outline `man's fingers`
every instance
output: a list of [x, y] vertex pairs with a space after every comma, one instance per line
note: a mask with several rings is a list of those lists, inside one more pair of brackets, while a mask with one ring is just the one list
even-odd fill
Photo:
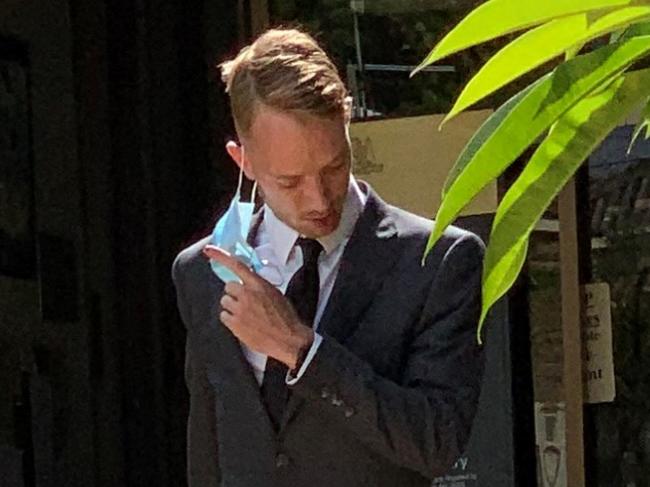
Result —
[[218, 262], [226, 267], [236, 274], [241, 279], [244, 284], [256, 281], [258, 278], [255, 273], [248, 268], [244, 264], [224, 250], [212, 245], [206, 245], [203, 249], [203, 254], [210, 259]]
[[231, 313], [234, 313], [238, 304], [236, 300], [234, 299], [229, 295], [225, 295], [221, 298], [220, 303], [223, 309]]
[[222, 310], [219, 315], [220, 320], [226, 327], [230, 328], [233, 324], [233, 320], [234, 318], [232, 314], [225, 310]]
[[241, 296], [244, 290], [243, 285], [237, 282], [227, 282], [224, 288], [225, 293], [237, 299]]

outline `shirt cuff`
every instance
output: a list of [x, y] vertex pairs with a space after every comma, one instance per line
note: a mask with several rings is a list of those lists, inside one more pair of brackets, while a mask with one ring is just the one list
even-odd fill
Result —
[[323, 337], [317, 333], [314, 333], [314, 339], [310, 348], [303, 362], [296, 375], [294, 376], [291, 375], [291, 371], [288, 371], [285, 380], [287, 385], [295, 385], [305, 372], [307, 368], [313, 359], [320, 345], [323, 340]]

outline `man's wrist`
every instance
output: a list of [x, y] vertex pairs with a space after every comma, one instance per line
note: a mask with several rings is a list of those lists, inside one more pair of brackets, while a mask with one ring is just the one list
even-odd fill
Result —
[[304, 326], [296, 336], [295, 339], [291, 341], [285, 363], [290, 371], [294, 372], [298, 370], [304, 361], [314, 341], [314, 334], [313, 329]]
[[299, 349], [296, 358], [294, 366], [289, 369], [291, 376], [295, 376], [300, 369], [306, 358], [308, 354], [311, 347], [311, 343], [304, 346]]
[[316, 332], [314, 332], [314, 338], [310, 347], [302, 360], [294, 370], [288, 370], [285, 381], [288, 386], [295, 386], [297, 383], [306, 372], [308, 368], [312, 367], [311, 363], [313, 362], [323, 341], [323, 337]]

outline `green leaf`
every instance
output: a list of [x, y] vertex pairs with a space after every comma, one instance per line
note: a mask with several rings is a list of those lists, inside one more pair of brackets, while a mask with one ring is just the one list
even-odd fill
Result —
[[645, 36], [650, 35], [650, 22], [639, 22], [632, 25], [625, 29], [623, 33], [618, 37], [617, 41], [622, 42], [628, 40], [633, 37]]
[[554, 20], [525, 33], [507, 45], [492, 57], [469, 82], [459, 96], [443, 123], [487, 96], [526, 73], [576, 47], [578, 49], [588, 41], [630, 24], [630, 23], [650, 16], [650, 5], [619, 9], [593, 19], [587, 12]]
[[441, 205], [437, 213], [434, 228], [430, 236], [425, 254], [431, 249], [446, 227], [453, 222], [460, 212], [488, 183], [496, 178], [561, 116], [567, 110], [579, 100], [621, 72], [637, 59], [650, 52], [649, 37], [638, 37], [619, 44], [607, 45], [591, 53], [577, 57], [559, 66], [551, 73], [516, 95], [489, 117], [470, 140], [454, 165], [443, 188]]
[[491, 0], [482, 4], [475, 9], [438, 43], [419, 66], [410, 74], [413, 75], [426, 66], [454, 53], [504, 35], [538, 25], [560, 17], [596, 10], [621, 8], [632, 5], [645, 5], [650, 4], [649, 0], [531, 0], [527, 1], [517, 0]]
[[628, 147], [627, 154], [629, 155], [634, 144], [636, 140], [644, 129], [645, 129], [644, 141], [650, 139], [650, 99], [648, 99], [641, 115], [641, 119], [639, 123], [638, 123], [632, 136], [631, 141]]
[[526, 240], [544, 211], [586, 158], [602, 141], [639, 103], [650, 95], [650, 69], [622, 74], [605, 89], [580, 101], [561, 117], [538, 148], [519, 177], [506, 194], [497, 209], [484, 262], [483, 295], [483, 319], [489, 309], [512, 285], [523, 264], [521, 245]]
[[612, 44], [621, 41], [622, 36], [625, 32], [626, 30], [627, 29], [624, 28], [616, 30], [615, 31], [611, 33], [609, 39], [609, 43]]
[[585, 43], [580, 43], [570, 47], [565, 53], [565, 61], [568, 61], [576, 57], [582, 48], [584, 47]]
[[[548, 82], [549, 74], [527, 87], [512, 97], [507, 101], [483, 123], [467, 143], [456, 162], [449, 172], [442, 189], [442, 198], [446, 198], [449, 192], [455, 190], [459, 180], [472, 175], [464, 172], [473, 170], [477, 165], [473, 158], [481, 158], [486, 161], [490, 151], [498, 143], [504, 141], [498, 137], [503, 131], [496, 132], [503, 123], [508, 123], [514, 117], [522, 110], [520, 103], [524, 100], [528, 101], [530, 96], [542, 97], [540, 84]], [[472, 197], [480, 191], [481, 187]]]
[[[497, 282], [509, 282], [511, 287], [519, 274], [525, 262], [528, 249], [529, 238], [523, 235], [513, 246], [511, 251], [509, 257], [498, 262], [496, 266], [492, 269], [491, 280]], [[491, 307], [502, 295], [493, 294], [491, 284], [487, 285], [485, 279], [482, 285], [482, 299], [483, 301], [479, 325], [477, 329], [477, 338], [479, 343], [481, 343], [481, 333], [484, 322]], [[491, 304], [486, 306], [486, 302]]]

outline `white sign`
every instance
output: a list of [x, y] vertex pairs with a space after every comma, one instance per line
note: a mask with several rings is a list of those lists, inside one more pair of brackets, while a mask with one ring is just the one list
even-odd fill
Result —
[[585, 298], [585, 312], [582, 323], [583, 364], [585, 391], [585, 402], [592, 403], [612, 402], [615, 397], [615, 383], [613, 349], [610, 290], [608, 283], [593, 283], [584, 286]]

